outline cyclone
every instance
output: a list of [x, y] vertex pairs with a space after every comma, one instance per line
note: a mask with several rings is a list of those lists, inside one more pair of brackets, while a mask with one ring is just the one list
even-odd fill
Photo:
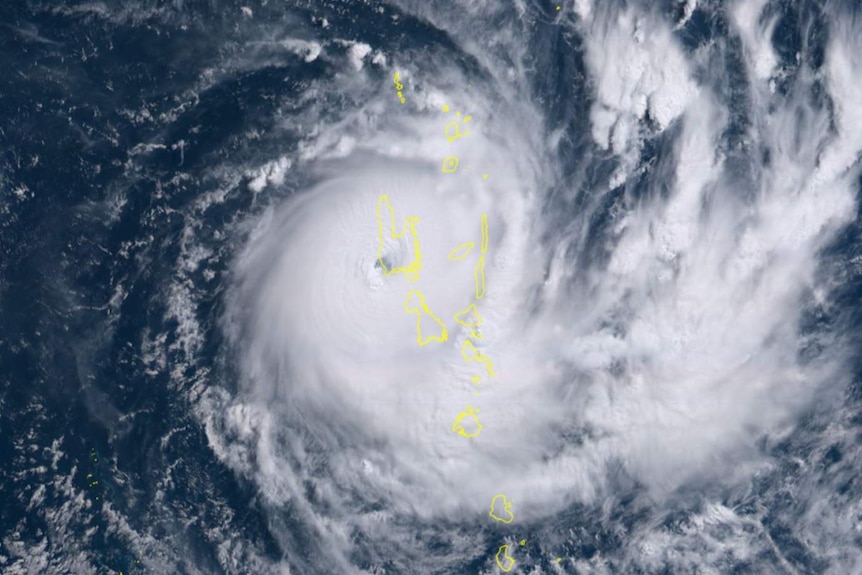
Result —
[[6, 71], [0, 93], [0, 450], [8, 463], [0, 472], [0, 572], [17, 573], [459, 574], [464, 573], [853, 573], [862, 570], [861, 442], [862, 146], [862, 12], [854, 2], [592, 0], [277, 2], [263, 0], [51, 2], [29, 0], [0, 6], [0, 58]]
[[[764, 465], [756, 450], [757, 437], [782, 431], [841, 376], [842, 342], [800, 331], [798, 305], [816, 288], [817, 254], [854, 213], [852, 152], [860, 143], [805, 97], [814, 79], [801, 70], [797, 84], [779, 95], [753, 62], [749, 145], [766, 159], [740, 172], [740, 161], [723, 143], [735, 119], [704, 63], [687, 61], [664, 27], [647, 10], [580, 4], [574, 29], [584, 34], [587, 71], [596, 74], [597, 96], [589, 112], [593, 142], [618, 158], [613, 175], [581, 193], [563, 229], [553, 215], [551, 191], [559, 184], [558, 147], [534, 123], [543, 110], [492, 78], [504, 75], [493, 58], [474, 50], [489, 81], [472, 83], [457, 74], [443, 83], [419, 67], [388, 67], [424, 90], [399, 102], [385, 84], [367, 105], [387, 120], [351, 136], [350, 145], [316, 167], [315, 182], [261, 216], [234, 265], [226, 324], [242, 367], [239, 393], [227, 411], [227, 428], [253, 439], [255, 479], [276, 503], [301, 501], [323, 536], [339, 540], [348, 526], [414, 555], [400, 522], [476, 522], [497, 492], [516, 500], [519, 519], [539, 522], [574, 505], [600, 502], [623, 476], [660, 501], [684, 486], [737, 480]], [[483, 298], [476, 301], [482, 336], [474, 349], [493, 360], [493, 372], [464, 362], [463, 348], [470, 331], [455, 320], [474, 299], [474, 267], [446, 257], [456, 246], [479, 242], [480, 218], [487, 217], [488, 255]], [[824, 69], [826, 85], [834, 86], [836, 112], [856, 117], [858, 105], [839, 98], [847, 78], [838, 63], [853, 56], [834, 43], [835, 65]], [[665, 149], [653, 165], [637, 165], [645, 120]], [[447, 142], [449, 121], [461, 121], [469, 111], [471, 136]], [[423, 296], [424, 328], [411, 315], [410, 293]], [[454, 155], [471, 168], [449, 173], [440, 159]], [[465, 415], [476, 421], [470, 434], [452, 433]], [[607, 230], [593, 230], [590, 221], [607, 211]], [[814, 342], [824, 350], [806, 358], [799, 349]], [[627, 63], [608, 58], [609, 53], [628, 54]]]
[[[243, 368], [242, 411], [250, 419], [234, 423], [251, 426], [262, 410], [273, 434], [283, 426], [299, 426], [313, 442], [296, 450], [347, 449], [355, 456], [332, 464], [331, 475], [313, 481], [345, 520], [360, 520], [359, 508], [383, 497], [394, 507], [383, 514], [445, 521], [480, 513], [503, 485], [527, 501], [533, 479], [547, 467], [530, 447], [564, 414], [552, 406], [554, 391], [548, 384], [553, 350], [525, 348], [536, 310], [513, 307], [510, 302], [536, 299], [542, 273], [532, 201], [543, 177], [536, 169], [544, 160], [540, 151], [523, 146], [524, 125], [482, 125], [482, 105], [470, 102], [471, 94], [460, 93], [460, 107], [481, 112], [445, 114], [444, 95], [432, 91], [427, 102], [406, 113], [395, 106], [385, 133], [370, 131], [348, 156], [327, 161], [313, 186], [271, 210], [258, 221], [234, 269], [235, 280], [225, 324], [233, 338]], [[493, 367], [471, 365], [463, 348], [472, 329], [456, 321], [472, 304], [481, 322], [480, 354], [493, 358]], [[480, 408], [484, 436], [470, 443], [449, 430], [455, 417], [468, 405]], [[278, 453], [275, 440], [272, 473], [263, 478], [275, 492], [289, 493], [297, 462]], [[445, 126], [466, 119], [463, 141], [447, 141]], [[458, 153], [462, 172], [445, 173], [440, 158]], [[517, 399], [525, 394], [543, 400], [535, 413]], [[487, 257], [478, 286], [476, 261]], [[345, 501], [344, 490], [360, 494], [359, 500]]]

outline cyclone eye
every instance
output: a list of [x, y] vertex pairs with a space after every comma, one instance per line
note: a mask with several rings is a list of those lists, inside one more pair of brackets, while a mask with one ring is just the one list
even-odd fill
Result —
[[402, 266], [404, 252], [407, 247], [401, 239], [387, 242], [382, 253], [375, 260], [375, 268], [381, 272], [386, 272], [389, 270], [397, 269]]
[[381, 257], [375, 260], [374, 265], [375, 269], [382, 272], [385, 269], [393, 269], [394, 263], [389, 255], [382, 255]]

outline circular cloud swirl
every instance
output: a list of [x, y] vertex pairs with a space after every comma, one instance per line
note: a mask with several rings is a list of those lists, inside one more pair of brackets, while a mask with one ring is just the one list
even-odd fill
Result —
[[[448, 143], [446, 124], [464, 119], [452, 113], [437, 112], [405, 130], [404, 150], [410, 135], [418, 141], [409, 158], [390, 153], [355, 151], [352, 157], [333, 161], [319, 184], [273, 211], [259, 224], [235, 269], [238, 282], [231, 309], [241, 310], [239, 345], [244, 351], [245, 386], [250, 398], [269, 406], [277, 419], [297, 421], [327, 449], [352, 454], [331, 462], [333, 495], [348, 486], [372, 498], [383, 494], [396, 511], [435, 517], [482, 513], [495, 493], [505, 490], [522, 501], [539, 496], [534, 487], [545, 466], [542, 435], [561, 414], [544, 382], [552, 368], [527, 342], [534, 324], [523, 304], [540, 281], [541, 256], [531, 225], [530, 188], [535, 185], [528, 157], [488, 139], [477, 119], [470, 120], [470, 135]], [[470, 439], [452, 431], [457, 416], [476, 409], [481, 432]], [[458, 156], [462, 163], [455, 173], [444, 172], [445, 156]], [[477, 299], [479, 258], [484, 258], [484, 293]], [[468, 315], [481, 321], [477, 331], [466, 325]], [[491, 362], [469, 361], [478, 354]], [[483, 220], [488, 234], [483, 246]]]
[[[267, 213], [236, 260], [226, 325], [241, 356], [241, 392], [224, 419], [230, 444], [270, 500], [300, 506], [332, 540], [352, 548], [351, 529], [387, 534], [390, 523], [413, 518], [456, 521], [481, 517], [495, 494], [506, 493], [520, 519], [543, 516], [573, 501], [593, 501], [613, 487], [608, 475], [630, 479], [660, 496], [694, 478], [751, 471], [729, 461], [752, 461], [756, 438], [782, 429], [839, 370], [845, 352], [825, 334], [803, 334], [798, 322], [800, 303], [815, 283], [818, 252], [855, 211], [852, 159], [861, 147], [852, 130], [830, 132], [827, 108], [812, 105], [805, 82], [787, 97], [774, 95], [766, 82], [755, 83], [751, 115], [760, 124], [751, 137], [771, 153], [769, 165], [753, 165], [742, 185], [723, 145], [733, 111], [706, 81], [701, 83], [667, 26], [633, 7], [602, 8], [581, 2], [577, 32], [584, 37], [587, 72], [596, 79], [596, 98], [589, 113], [594, 148], [614, 158], [612, 173], [570, 193], [581, 210], [548, 214], [556, 179], [549, 156], [562, 135], [541, 133], [543, 125], [513, 93], [497, 100], [475, 89], [446, 95], [452, 111], [440, 112], [445, 99], [433, 93], [408, 104], [412, 119], [390, 119], [384, 129], [367, 131], [354, 138], [328, 137], [338, 145], [305, 151], [318, 170], [316, 184]], [[859, 108], [847, 95], [848, 73], [834, 64], [825, 73], [838, 110], [852, 125]], [[640, 166], [646, 123], [655, 137], [674, 127], [673, 142], [654, 165]], [[475, 271], [485, 217], [488, 231], [484, 297], [477, 299]], [[469, 136], [447, 143], [447, 128], [457, 109], [473, 115]], [[455, 317], [474, 302], [482, 323], [473, 348], [464, 348], [472, 332]], [[809, 135], [797, 148], [787, 149], [788, 131]], [[493, 377], [485, 365], [465, 360], [478, 352], [493, 361]], [[824, 352], [803, 358], [799, 350], [812, 341]], [[443, 161], [450, 155], [461, 159], [454, 174]], [[833, 62], [851, 58], [835, 43]], [[471, 421], [477, 417], [460, 435], [452, 423]], [[385, 228], [392, 212], [397, 233]], [[369, 103], [378, 115], [389, 109]]]

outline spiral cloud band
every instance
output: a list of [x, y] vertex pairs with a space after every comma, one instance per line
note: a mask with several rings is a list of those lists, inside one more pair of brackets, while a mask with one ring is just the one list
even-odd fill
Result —
[[[532, 415], [518, 396], [541, 393], [544, 366], [538, 358], [518, 351], [529, 317], [508, 302], [524, 300], [538, 254], [530, 238], [529, 209], [516, 181], [517, 162], [484, 162], [490, 177], [482, 179], [478, 163], [496, 152], [474, 127], [463, 160], [476, 163], [475, 169], [449, 175], [433, 167], [440, 159], [405, 159], [368, 155], [357, 165], [339, 164], [339, 173], [281, 207], [259, 226], [236, 271], [242, 281], [237, 297], [252, 329], [242, 337], [248, 350], [249, 392], [258, 400], [291, 407], [293, 412], [317, 413], [320, 437], [344, 433], [359, 452], [380, 441], [391, 449], [372, 449], [363, 458], [344, 462], [344, 473], [362, 477], [368, 491], [396, 488], [398, 506], [431, 515], [450, 515], [458, 508], [482, 509], [503, 483], [517, 484], [518, 469], [536, 463], [521, 445], [548, 414]], [[470, 331], [454, 318], [475, 302], [481, 321], [481, 353], [498, 359], [493, 380], [482, 367], [464, 361], [462, 349]], [[481, 405], [482, 437], [467, 442], [449, 430], [453, 420], [467, 403]], [[421, 293], [428, 310], [443, 320], [448, 338], [420, 345], [417, 330], [434, 333], [434, 322], [409, 315], [410, 293]], [[476, 303], [476, 261], [479, 257], [483, 214], [487, 222], [485, 296]], [[424, 135], [429, 140], [440, 139], [447, 152], [443, 114], [428, 121], [437, 132]], [[387, 274], [387, 268], [406, 266], [419, 255], [422, 269], [414, 274]], [[402, 233], [399, 239], [389, 232], [390, 216]], [[464, 254], [449, 258], [457, 247], [466, 245]], [[417, 246], [405, 222], [410, 218]], [[381, 244], [379, 230], [387, 231]]]
[[[859, 54], [834, 41], [823, 77], [841, 121], [830, 124], [827, 110], [808, 97], [814, 78], [801, 75], [794, 89], [776, 94], [762, 58], [751, 59], [750, 143], [770, 159], [741, 171], [739, 154], [723, 146], [734, 116], [706, 62], [686, 58], [663, 21], [636, 7], [604, 7], [578, 1], [576, 30], [584, 39], [586, 70], [596, 87], [589, 115], [594, 149], [613, 157], [612, 171], [590, 190], [558, 188], [560, 133], [544, 133], [535, 106], [494, 80], [474, 87], [460, 74], [438, 79], [412, 67], [395, 68], [402, 91], [385, 84], [352, 120], [321, 127], [298, 159], [313, 175], [305, 189], [270, 209], [254, 224], [247, 244], [235, 260], [224, 325], [240, 360], [239, 386], [210, 439], [221, 457], [253, 478], [271, 503], [291, 506], [314, 521], [315, 529], [348, 557], [358, 533], [372, 541], [389, 541], [410, 555], [409, 517], [424, 522], [469, 522], [487, 516], [489, 501], [505, 492], [520, 521], [549, 517], [575, 503], [596, 504], [620, 481], [641, 485], [658, 501], [687, 483], [744, 479], [762, 464], [756, 441], [765, 436], [781, 436], [818, 392], [842, 381], [843, 343], [802, 330], [800, 309], [829, 298], [818, 278], [818, 254], [856, 211], [853, 192], [862, 110], [850, 87]], [[647, 123], [653, 138], [668, 138], [658, 162], [639, 165]], [[490, 56], [475, 53], [491, 78], [504, 78], [512, 70]], [[447, 124], [470, 114], [469, 135], [452, 140]], [[552, 203], [575, 197], [577, 209], [563, 222]], [[739, 26], [746, 51], [768, 50], [751, 39], [760, 32]], [[457, 319], [472, 305], [482, 324], [469, 326]], [[478, 298], [476, 265], [484, 255], [484, 293]], [[487, 221], [487, 253], [480, 254], [482, 222]], [[455, 433], [459, 421], [475, 420], [469, 432]], [[357, 71], [357, 85], [378, 85]], [[386, 121], [362, 123], [366, 113]], [[416, 85], [441, 86], [411, 93]], [[628, 54], [625, 63], [608, 54]], [[458, 157], [456, 169], [443, 158]], [[611, 223], [597, 229], [600, 215]]]

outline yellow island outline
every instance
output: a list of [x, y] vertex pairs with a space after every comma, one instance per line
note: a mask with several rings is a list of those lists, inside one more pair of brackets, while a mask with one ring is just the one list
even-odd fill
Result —
[[[385, 276], [402, 273], [409, 282], [417, 282], [418, 274], [422, 267], [422, 263], [420, 247], [416, 225], [419, 221], [419, 217], [406, 217], [403, 231], [399, 233], [395, 221], [394, 211], [387, 195], [383, 194], [379, 198], [376, 209], [376, 215], [378, 227], [378, 240], [377, 259]], [[397, 240], [402, 238], [409, 233], [411, 238], [414, 255], [413, 261], [407, 266], [397, 267], [390, 269], [383, 258], [383, 249], [385, 245], [384, 218], [381, 212], [385, 208], [389, 215], [389, 233], [391, 238]]]
[[[418, 290], [413, 289], [408, 291], [407, 297], [404, 304], [404, 309], [407, 313], [416, 315], [416, 323], [417, 341], [420, 346], [424, 346], [432, 341], [443, 342], [447, 341], [448, 337], [448, 332], [444, 322], [431, 311], [428, 307], [423, 294]], [[440, 328], [440, 335], [423, 337], [422, 332], [422, 322], [423, 314], [431, 319]], [[418, 307], [412, 303], [415, 298], [418, 303]]]
[[[495, 559], [497, 565], [503, 572], [507, 572], [511, 570], [515, 564], [515, 559], [508, 555], [509, 547], [508, 545], [502, 545], [498, 550], [496, 554]], [[501, 562], [501, 554], [503, 561], [506, 563]]]
[[[481, 229], [481, 233], [480, 256], [474, 268], [475, 300], [481, 300], [485, 294], [485, 267], [486, 263], [485, 256], [488, 250], [489, 239], [488, 228], [488, 219], [487, 214], [482, 214], [480, 223]], [[475, 242], [465, 242], [450, 251], [447, 257], [451, 261], [460, 261], [466, 258], [475, 246]]]
[[[470, 328], [470, 335], [473, 339], [480, 340], [482, 339], [482, 335], [478, 328], [482, 325], [483, 320], [475, 303], [473, 303], [462, 311], [454, 314], [454, 318], [457, 323], [465, 327]], [[468, 315], [472, 315], [472, 319], [467, 320], [463, 318]]]
[[492, 359], [480, 351], [470, 339], [463, 341], [461, 352], [463, 359], [468, 362], [476, 362], [484, 364], [489, 378], [495, 375], [493, 363]]
[[481, 219], [481, 236], [480, 257], [474, 269], [475, 291], [475, 300], [481, 300], [485, 294], [485, 255], [488, 249], [488, 223], [487, 214], [482, 214]]
[[[470, 438], [478, 436], [481, 432], [483, 425], [479, 422], [478, 417], [479, 410], [474, 408], [470, 405], [467, 405], [465, 411], [458, 414], [451, 427], [452, 431], [465, 438]], [[472, 417], [476, 426], [476, 430], [470, 434], [461, 423], [462, 419]]]
[[465, 259], [470, 252], [475, 246], [474, 242], [469, 241], [462, 244], [453, 249], [447, 256], [449, 260], [454, 261], [459, 261]]
[[[507, 524], [511, 523], [514, 519], [514, 514], [512, 510], [512, 502], [503, 494], [497, 494], [492, 499], [489, 514], [490, 517], [495, 520]], [[503, 510], [508, 516], [508, 518], [499, 517], [495, 513], [495, 508], [499, 500], [502, 502]]]

